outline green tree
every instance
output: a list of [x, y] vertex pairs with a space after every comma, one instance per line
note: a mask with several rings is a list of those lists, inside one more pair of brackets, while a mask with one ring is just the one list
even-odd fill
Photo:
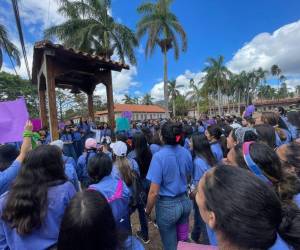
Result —
[[184, 52], [187, 48], [187, 39], [186, 34], [182, 26], [175, 15], [171, 12], [171, 8], [172, 0], [157, 0], [156, 3], [147, 2], [139, 6], [137, 10], [142, 16], [141, 20], [137, 23], [137, 36], [140, 40], [145, 34], [147, 37], [145, 52], [147, 58], [148, 55], [152, 55], [156, 47], [159, 46], [163, 54], [164, 64], [164, 99], [166, 111], [166, 115], [169, 116], [168, 107], [169, 98], [168, 87], [168, 66], [167, 53], [170, 49], [174, 48], [174, 53], [176, 61], [179, 57], [180, 51], [180, 46], [179, 42], [181, 42], [181, 50]]
[[17, 48], [11, 41], [8, 36], [8, 35], [7, 31], [4, 25], [0, 24], [0, 69], [1, 69], [3, 62], [3, 52], [4, 52], [13, 59], [18, 66], [20, 66], [20, 53]]
[[171, 97], [172, 101], [172, 109], [173, 117], [177, 116], [176, 115], [176, 97], [180, 94], [178, 89], [183, 87], [183, 85], [177, 85], [176, 80], [171, 80], [170, 82], [169, 80], [168, 87], [168, 92]]
[[49, 28], [45, 30], [44, 34], [47, 39], [55, 36], [64, 43], [65, 46], [74, 48], [85, 52], [92, 53], [103, 56], [108, 59], [115, 53], [117, 54], [120, 60], [124, 63], [127, 57], [132, 64], [136, 64], [136, 59], [134, 49], [138, 44], [134, 32], [124, 25], [117, 22], [109, 15], [108, 11], [111, 7], [111, 0], [80, 0], [74, 1], [64, 0], [60, 0], [60, 7], [58, 10], [59, 13], [66, 17], [66, 21], [61, 24]]
[[177, 115], [182, 116], [187, 116], [189, 106], [187, 101], [185, 100], [187, 99], [186, 96], [182, 95], [179, 93], [180, 94], [176, 96], [175, 103], [177, 111], [176, 110], [177, 114]]
[[135, 104], [135, 102], [133, 98], [132, 98], [127, 94], [125, 94], [123, 99], [121, 100], [126, 104]]
[[205, 77], [205, 85], [211, 85], [206, 87], [209, 89], [217, 90], [218, 106], [218, 110], [220, 115], [222, 114], [221, 110], [222, 96], [221, 98], [222, 93], [221, 92], [222, 88], [225, 84], [229, 77], [230, 73], [230, 71], [228, 70], [224, 64], [224, 58], [223, 56], [219, 56], [219, 57], [215, 59], [213, 58], [208, 58], [207, 61], [208, 66], [203, 71], [207, 73]]
[[281, 83], [280, 76], [282, 71], [278, 65], [275, 64], [271, 66], [271, 72], [272, 76], [276, 76], [278, 79], [278, 90], [280, 87], [280, 81]]
[[145, 94], [142, 100], [142, 103], [145, 105], [152, 105], [153, 103], [153, 99], [150, 94], [146, 94], [146, 96]]
[[38, 103], [37, 88], [28, 81], [23, 79], [18, 76], [14, 75], [4, 72], [0, 72], [0, 101], [3, 101], [14, 100], [21, 96], [23, 96], [26, 102], [28, 111], [30, 115], [30, 117], [34, 118], [39, 116]]
[[190, 79], [190, 87], [191, 89], [187, 94], [192, 101], [196, 104], [198, 116], [200, 113], [200, 102], [203, 95], [207, 96], [207, 100], [208, 98], [208, 91], [206, 91], [206, 89], [200, 86], [200, 82], [199, 82], [196, 84], [194, 80], [195, 79]]
[[69, 93], [70, 92], [64, 91], [61, 89], [56, 89], [56, 101], [59, 117], [60, 120], [64, 120], [65, 118], [64, 114], [67, 109], [70, 109], [71, 106], [74, 105], [74, 95]]

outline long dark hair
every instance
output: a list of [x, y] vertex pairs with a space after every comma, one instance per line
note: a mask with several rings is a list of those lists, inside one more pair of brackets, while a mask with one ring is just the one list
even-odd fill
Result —
[[218, 125], [210, 125], [212, 126], [208, 126], [207, 131], [220, 145], [224, 156], [228, 155], [227, 154], [228, 149], [227, 148], [227, 140], [223, 132], [222, 128]]
[[88, 190], [76, 194], [74, 198], [70, 202], [67, 207], [64, 214], [61, 225], [58, 240], [58, 250], [80, 250], [101, 249], [112, 250], [121, 249], [119, 237], [112, 211], [105, 197], [97, 191]]
[[1, 145], [0, 148], [0, 171], [3, 171], [9, 167], [17, 157], [19, 154], [19, 150], [15, 147], [17, 146], [11, 145]]
[[275, 130], [271, 125], [267, 124], [262, 124], [258, 125], [255, 125], [254, 127], [256, 130], [258, 134], [258, 139], [266, 144], [270, 147], [274, 149], [276, 146], [276, 137]]
[[133, 135], [132, 146], [136, 153], [136, 158], [135, 158], [139, 166], [140, 174], [141, 174], [141, 178], [146, 178], [152, 157], [152, 154], [147, 143], [146, 137], [145, 137], [143, 133], [139, 132], [138, 132]]
[[[262, 143], [252, 143], [249, 148], [249, 153], [251, 157], [255, 164], [259, 166], [263, 173], [272, 183], [281, 200], [286, 203], [292, 203], [294, 195], [298, 194], [300, 191], [300, 184], [298, 178], [286, 172], [282, 171], [281, 163], [279, 158], [274, 150], [268, 146]], [[245, 162], [242, 150], [242, 144], [237, 144], [234, 149], [236, 154], [236, 161], [238, 165], [243, 168], [248, 169], [246, 162]]]
[[205, 135], [197, 134], [193, 134], [191, 138], [192, 139], [193, 151], [192, 151], [194, 159], [197, 156], [203, 158], [211, 167], [217, 163], [213, 154], [211, 150], [210, 144]]
[[109, 156], [108, 157], [105, 153], [99, 152], [98, 154], [90, 159], [87, 166], [88, 174], [94, 183], [96, 183], [100, 181], [106, 176], [110, 175], [112, 170], [112, 161]]
[[49, 145], [42, 145], [29, 152], [24, 161], [20, 171], [13, 184], [9, 192], [2, 216], [2, 219], [9, 224], [11, 228], [15, 228], [18, 234], [24, 235], [25, 234], [29, 234], [35, 229], [40, 227], [47, 212], [47, 193], [49, 186], [61, 184], [67, 180], [64, 171], [64, 167], [61, 150], [58, 147]]
[[238, 168], [223, 165], [215, 168], [206, 174], [204, 178], [203, 190], [205, 198], [205, 205], [209, 211], [213, 211], [216, 219], [216, 225], [215, 230], [220, 231], [229, 242], [243, 249], [269, 249], [275, 242], [277, 237], [277, 233], [290, 245], [295, 249], [300, 249], [300, 212], [298, 208], [291, 206], [282, 206], [275, 192], [264, 182], [248, 171]]

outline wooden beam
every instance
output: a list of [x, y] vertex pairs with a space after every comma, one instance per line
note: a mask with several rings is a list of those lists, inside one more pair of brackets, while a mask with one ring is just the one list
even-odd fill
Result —
[[49, 120], [50, 130], [51, 140], [55, 140], [59, 139], [58, 128], [57, 112], [56, 103], [55, 82], [55, 66], [53, 62], [53, 58], [44, 54], [44, 59], [46, 63], [46, 80], [47, 90], [48, 100], [49, 116]]
[[109, 73], [107, 75], [107, 81], [105, 86], [106, 86], [107, 97], [107, 101], [108, 117], [109, 122], [112, 129], [116, 128], [115, 127], [115, 121], [114, 108], [113, 93], [112, 82], [112, 78], [111, 71], [109, 71]]
[[94, 114], [93, 99], [93, 92], [89, 94], [88, 95], [88, 110], [89, 116], [92, 120], [94, 123], [95, 119]]
[[42, 122], [42, 125], [43, 127], [48, 126], [47, 116], [46, 111], [47, 113], [46, 108], [46, 99], [45, 90], [41, 90], [41, 89], [38, 91], [39, 95], [39, 108], [40, 118]]

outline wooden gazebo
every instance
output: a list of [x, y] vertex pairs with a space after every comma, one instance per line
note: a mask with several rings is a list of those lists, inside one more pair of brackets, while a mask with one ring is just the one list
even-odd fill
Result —
[[[32, 83], [38, 86], [40, 108], [39, 106], [40, 116], [43, 126], [49, 125], [52, 140], [58, 139], [58, 125], [55, 88], [70, 89], [72, 93], [78, 93], [81, 91], [87, 94], [88, 98], [88, 112], [90, 117], [94, 120], [93, 97], [93, 93], [97, 84], [101, 83], [106, 86], [107, 98], [107, 103], [109, 115], [109, 120], [112, 126], [114, 126], [114, 109], [113, 96], [112, 77], [111, 70], [120, 71], [123, 69], [129, 69], [129, 66], [124, 64], [107, 59], [107, 58], [78, 51], [71, 48], [66, 48], [59, 44], [54, 44], [48, 40], [35, 43], [33, 56]], [[47, 117], [46, 93], [48, 101], [49, 123]]]

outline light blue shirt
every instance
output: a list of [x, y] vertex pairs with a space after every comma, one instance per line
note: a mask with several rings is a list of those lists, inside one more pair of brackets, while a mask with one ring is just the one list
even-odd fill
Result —
[[[87, 169], [87, 164], [90, 159], [96, 155], [96, 153], [92, 151], [88, 154], [89, 153], [84, 153], [84, 154], [80, 156], [77, 162], [77, 166], [76, 170], [79, 181], [84, 182], [82, 183], [87, 184], [89, 181], [90, 180]], [[87, 158], [88, 156], [88, 160]]]
[[211, 150], [217, 161], [218, 162], [222, 161], [223, 157], [223, 152], [221, 146], [218, 142], [213, 142], [215, 143], [210, 144]]
[[210, 168], [210, 167], [205, 160], [198, 156], [197, 155], [193, 161], [192, 181], [192, 186], [196, 187], [197, 186], [200, 179], [201, 179], [205, 172], [209, 170]]
[[79, 191], [79, 182], [78, 177], [76, 171], [76, 170], [73, 165], [69, 164], [65, 164], [64, 169], [65, 167], [65, 174], [70, 182], [73, 184], [76, 191]]
[[123, 220], [129, 216], [129, 207], [130, 195], [130, 191], [124, 182], [122, 180], [122, 189], [121, 196], [116, 198], [115, 200], [110, 202], [109, 200], [113, 198], [118, 192], [117, 188], [120, 180], [109, 175], [110, 176], [105, 176], [101, 181], [96, 184], [94, 184], [90, 185], [88, 189], [96, 190], [97, 191], [104, 195], [107, 200], [109, 201], [110, 206], [111, 206], [114, 217], [117, 224], [122, 223], [122, 219]]
[[150, 150], [152, 154], [153, 155], [158, 152], [161, 148], [161, 146], [157, 144], [151, 144], [150, 146]]
[[133, 236], [129, 236], [124, 243], [124, 246], [125, 250], [143, 250], [145, 249], [143, 245], [137, 238]]
[[178, 145], [174, 146], [166, 145], [161, 148], [161, 150], [153, 155], [147, 175], [147, 179], [153, 183], [160, 185], [159, 195], [164, 196], [174, 197], [183, 193], [187, 191], [187, 176], [191, 175], [193, 164], [191, 155], [189, 151], [182, 147]]
[[[0, 249], [8, 249], [37, 250], [44, 250], [55, 244], [57, 242], [61, 221], [66, 207], [76, 192], [73, 185], [69, 181], [62, 184], [48, 188], [48, 209], [45, 217], [40, 227], [40, 228], [33, 230], [30, 234], [26, 235], [20, 235], [17, 233], [15, 228], [13, 229], [5, 222], [0, 218]], [[0, 202], [1, 216], [5, 205], [6, 200], [8, 193], [4, 193], [0, 198]]]
[[21, 163], [19, 161], [15, 160], [8, 168], [3, 171], [0, 172], [0, 195], [6, 192], [9, 188], [11, 184], [14, 180], [18, 174], [21, 167]]

